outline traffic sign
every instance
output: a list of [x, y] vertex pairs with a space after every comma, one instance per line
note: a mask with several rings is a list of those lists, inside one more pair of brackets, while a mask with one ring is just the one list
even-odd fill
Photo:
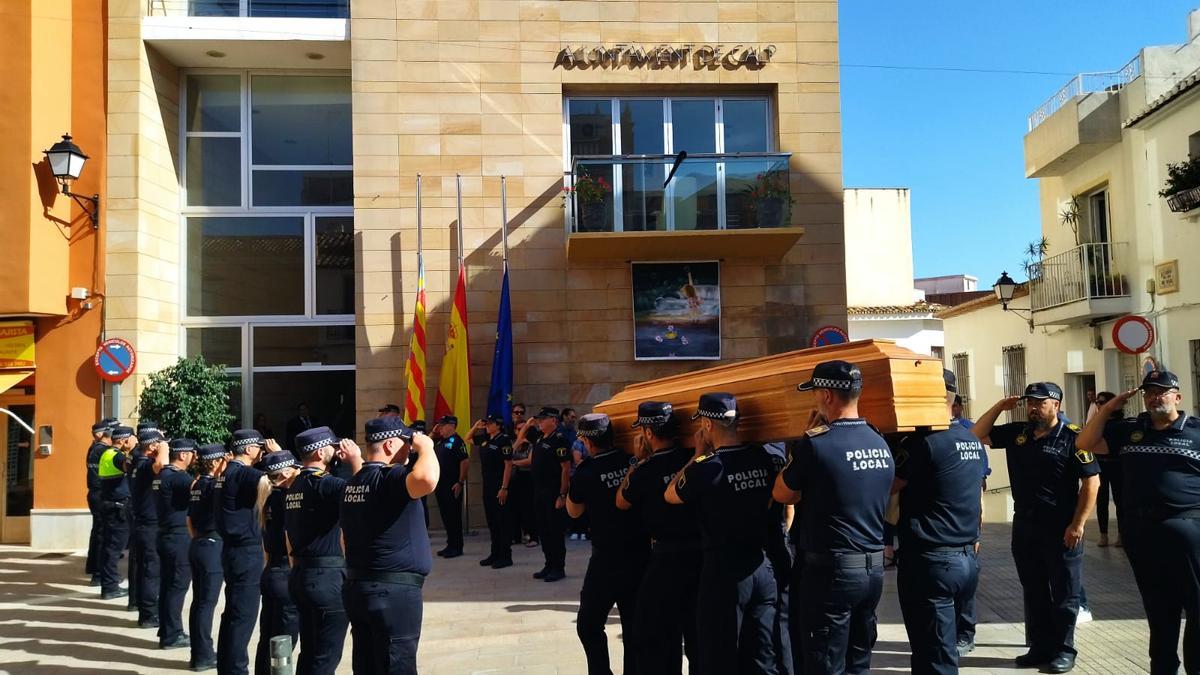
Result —
[[849, 341], [849, 336], [844, 330], [837, 326], [829, 325], [818, 329], [814, 334], [810, 343], [810, 347], [819, 347], [844, 343]]
[[1147, 351], [1154, 343], [1155, 336], [1154, 329], [1151, 323], [1143, 317], [1130, 315], [1123, 317], [1115, 322], [1112, 331], [1112, 336], [1115, 346], [1121, 351], [1128, 354], [1137, 354]]
[[99, 377], [105, 381], [117, 383], [121, 382], [132, 374], [136, 366], [136, 352], [130, 343], [120, 338], [110, 338], [103, 341], [96, 351], [94, 358], [94, 366]]

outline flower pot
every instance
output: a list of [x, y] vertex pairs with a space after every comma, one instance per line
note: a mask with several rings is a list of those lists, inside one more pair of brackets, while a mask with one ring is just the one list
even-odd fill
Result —
[[757, 201], [756, 208], [757, 222], [753, 225], [762, 228], [773, 228], [782, 227], [785, 215], [785, 206], [783, 198], [771, 197]]
[[612, 230], [609, 221], [610, 210], [606, 199], [601, 201], [585, 202], [580, 203], [579, 231], [586, 232], [595, 232]]

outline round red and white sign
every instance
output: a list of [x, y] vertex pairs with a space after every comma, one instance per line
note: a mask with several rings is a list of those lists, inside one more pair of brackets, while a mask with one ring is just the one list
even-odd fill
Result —
[[119, 383], [129, 377], [133, 372], [136, 366], [136, 353], [131, 343], [119, 338], [110, 338], [103, 341], [96, 351], [93, 362], [96, 371], [100, 378], [109, 382]]
[[1112, 336], [1115, 346], [1121, 351], [1128, 354], [1137, 354], [1147, 351], [1154, 343], [1155, 336], [1154, 329], [1151, 323], [1143, 317], [1130, 315], [1117, 320], [1113, 327]]

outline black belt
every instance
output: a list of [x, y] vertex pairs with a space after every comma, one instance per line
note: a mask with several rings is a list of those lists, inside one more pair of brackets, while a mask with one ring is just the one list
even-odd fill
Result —
[[215, 530], [211, 530], [196, 534], [195, 538], [200, 539], [200, 538], [221, 541], [222, 539], [221, 535]]
[[917, 554], [926, 553], [974, 553], [975, 545], [973, 544], [957, 546], [933, 546], [929, 547], [916, 544], [906, 543], [902, 543], [901, 551], [910, 551]]
[[345, 567], [345, 559], [341, 556], [292, 556], [292, 563], [294, 568], [340, 568]]
[[352, 581], [388, 583], [422, 587], [426, 576], [415, 573], [401, 572], [382, 572], [348, 569], [347, 578]]
[[884, 557], [883, 551], [860, 553], [849, 552], [839, 553], [827, 553], [805, 552], [804, 557], [806, 565], [823, 566], [828, 566], [846, 569], [854, 569], [861, 568], [870, 569], [883, 567]]
[[189, 533], [189, 529], [185, 526], [166, 527], [159, 527], [158, 532], [159, 536], [177, 534], [185, 534]]
[[1135, 518], [1151, 520], [1163, 520], [1176, 518], [1185, 519], [1200, 519], [1200, 509], [1190, 509], [1175, 511], [1158, 507], [1145, 507], [1141, 508], [1124, 508], [1122, 518]]

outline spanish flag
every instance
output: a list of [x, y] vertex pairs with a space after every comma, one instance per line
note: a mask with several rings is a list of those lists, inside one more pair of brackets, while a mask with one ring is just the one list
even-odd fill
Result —
[[418, 283], [412, 335], [409, 354], [405, 367], [406, 392], [402, 418], [407, 425], [416, 420], [425, 420], [424, 402], [425, 398], [426, 346], [426, 295], [423, 256], [418, 254]]
[[460, 264], [447, 337], [445, 354], [442, 363], [439, 387], [435, 405], [434, 419], [439, 419], [444, 415], [453, 415], [469, 423], [471, 414], [466, 291], [465, 265]]

